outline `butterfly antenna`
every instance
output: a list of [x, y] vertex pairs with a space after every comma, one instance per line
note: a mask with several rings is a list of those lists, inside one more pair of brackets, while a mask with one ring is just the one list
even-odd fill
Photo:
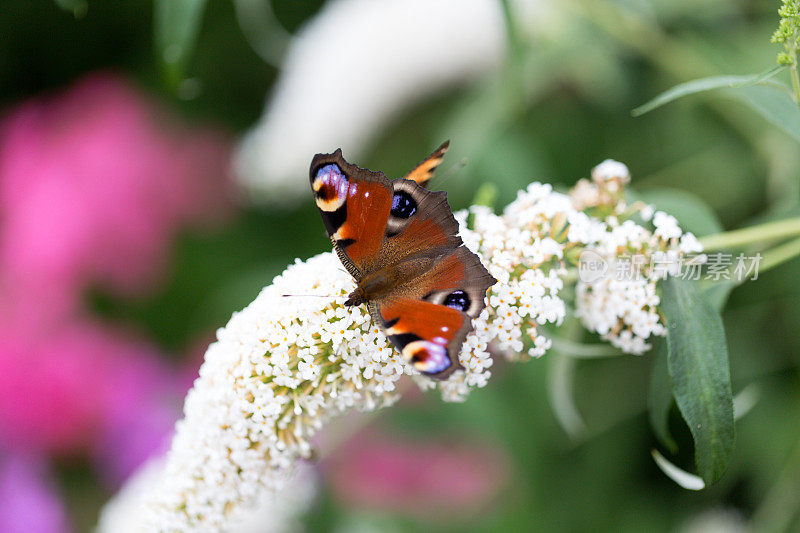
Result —
[[340, 299], [347, 299], [348, 297], [344, 295], [335, 296], [333, 295], [329, 295], [307, 294], [282, 294], [281, 297], [310, 297], [323, 298], [335, 300]]
[[442, 185], [448, 180], [460, 172], [467, 166], [469, 162], [468, 158], [464, 157], [459, 162], [455, 163], [448, 168], [443, 173], [439, 175], [435, 175], [432, 181], [436, 182], [437, 188], [442, 188]]

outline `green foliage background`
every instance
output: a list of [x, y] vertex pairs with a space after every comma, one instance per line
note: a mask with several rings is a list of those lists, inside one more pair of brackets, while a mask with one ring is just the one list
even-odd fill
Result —
[[[507, 69], [524, 91], [505, 90], [509, 84], [487, 79], [419, 103], [372, 142], [370, 155], [358, 164], [399, 176], [446, 137], [453, 139], [452, 161], [468, 156], [469, 164], [445, 185], [454, 209], [467, 205], [479, 185], [490, 180], [499, 188], [498, 206], [506, 203], [531, 180], [543, 180], [566, 188], [607, 156], [627, 163], [635, 177], [631, 187], [643, 195], [666, 195], [680, 207], [705, 205], [727, 230], [800, 213], [800, 153], [798, 143], [727, 93], [702, 93], [634, 119], [630, 111], [673, 85], [696, 77], [760, 72], [773, 65], [777, 47], [769, 42], [777, 23], [777, 3], [758, 0], [569, 0], [562, 3], [575, 19], [571, 32], [516, 44]], [[379, 416], [387, 431], [428, 439], [440, 435], [488, 435], [507, 449], [513, 460], [511, 483], [495, 501], [457, 517], [444, 516], [434, 522], [407, 516], [377, 515], [342, 505], [327, 487], [306, 521], [312, 531], [344, 530], [367, 523], [389, 531], [441, 530], [446, 531], [674, 531], [708, 510], [730, 509], [762, 531], [800, 529], [800, 382], [800, 259], [793, 259], [734, 290], [723, 313], [734, 394], [752, 382], [759, 386], [760, 399], [749, 414], [737, 422], [737, 441], [731, 465], [719, 483], [700, 493], [682, 490], [660, 472], [650, 457], [650, 448], [661, 448], [648, 423], [646, 404], [652, 355], [583, 360], [576, 363], [575, 402], [588, 426], [582, 438], [571, 439], [556, 421], [548, 394], [556, 356], [518, 366], [495, 365], [493, 380], [462, 405], [444, 404], [432, 396], [421, 403], [403, 403]], [[177, 99], [156, 58], [152, 2], [139, 0], [89, 1], [79, 18], [50, 0], [4, 1], [0, 16], [0, 106], [5, 109], [34, 94], [58, 89], [90, 71], [107, 68], [125, 73], [187, 118], [210, 120], [239, 133], [256, 121], [278, 70], [260, 60], [242, 35], [230, 0], [210, 0], [202, 17], [196, 48], [186, 64], [187, 72], [202, 83], [197, 99]], [[169, 282], [155, 298], [120, 301], [98, 291], [87, 296], [103, 316], [143, 329], [173, 354], [189, 349], [189, 342], [221, 325], [291, 261], [329, 249], [311, 199], [290, 214], [244, 205], [233, 220], [209, 234], [186, 234], [175, 244]], [[78, 463], [61, 464], [63, 487], [78, 523], [90, 525], [104, 497]], [[321, 0], [273, 1], [279, 24], [292, 33], [321, 7]], [[679, 449], [675, 462], [692, 470], [692, 437], [673, 407], [669, 425]], [[699, 207], [672, 213], [690, 227], [702, 213]], [[681, 197], [664, 193], [664, 188], [686, 191]]]

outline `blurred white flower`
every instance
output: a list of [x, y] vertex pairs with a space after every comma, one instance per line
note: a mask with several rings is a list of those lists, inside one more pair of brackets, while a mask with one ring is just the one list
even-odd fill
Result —
[[661, 211], [656, 211], [653, 217], [653, 224], [656, 228], [655, 235], [665, 240], [675, 238], [681, 237], [682, 233], [676, 218]]
[[680, 238], [680, 251], [686, 254], [691, 254], [698, 253], [703, 251], [703, 246], [693, 233], [688, 232], [683, 234]]
[[627, 185], [630, 181], [631, 177], [628, 167], [622, 163], [611, 159], [607, 159], [602, 162], [593, 168], [591, 175], [593, 181], [599, 184], [604, 182], [615, 191], [622, 186]]
[[119, 492], [105, 504], [100, 513], [96, 530], [99, 533], [143, 533], [147, 531], [142, 521], [143, 517], [143, 510], [150, 492], [160, 477], [164, 464], [164, 458], [157, 458], [149, 461], [142, 465], [128, 480]]
[[710, 507], [699, 512], [692, 516], [688, 519], [675, 530], [679, 533], [742, 533], [753, 531], [752, 525], [736, 508], [714, 507]]
[[580, 179], [570, 191], [570, 197], [575, 208], [579, 210], [585, 210], [589, 208], [604, 207], [610, 210], [605, 219], [606, 223], [613, 226], [618, 224], [617, 218], [614, 214], [624, 214], [627, 208], [622, 192], [631, 179], [630, 173], [626, 164], [610, 159], [606, 159], [591, 170], [591, 181], [586, 179]]
[[[506, 30], [500, 2], [496, 0], [337, 0], [328, 3], [291, 43], [283, 68], [260, 122], [244, 139], [234, 163], [239, 181], [260, 200], [284, 206], [291, 205], [307, 196], [306, 172], [312, 154], [340, 149], [356, 158], [363, 154], [368, 144], [397, 113], [412, 103], [451, 86], [486, 74], [501, 63], [506, 49]], [[545, 11], [550, 9], [542, 0], [516, 0], [511, 3], [523, 32], [547, 25]]]

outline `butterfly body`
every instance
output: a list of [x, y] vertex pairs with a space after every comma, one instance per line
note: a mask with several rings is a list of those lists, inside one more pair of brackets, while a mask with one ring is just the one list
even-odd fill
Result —
[[427, 183], [446, 148], [445, 144], [410, 173], [407, 179], [390, 180], [381, 173], [359, 168], [345, 161], [340, 150], [330, 154], [318, 154], [312, 161], [310, 172], [311, 187], [328, 234], [340, 259], [357, 284], [344, 305], [351, 306], [366, 304], [373, 319], [383, 327], [390, 341], [419, 371], [434, 378], [443, 379], [459, 368], [458, 353], [467, 334], [472, 328], [471, 320], [483, 310], [486, 290], [496, 282], [473, 253], [466, 249], [457, 234], [458, 226], [447, 203], [445, 192], [430, 192], [419, 184]]
[[434, 262], [434, 258], [428, 257], [413, 257], [391, 265], [386, 266], [378, 270], [364, 274], [360, 279], [356, 279], [358, 285], [345, 302], [345, 306], [353, 306], [385, 299], [392, 294], [404, 294], [414, 297], [414, 286], [408, 281], [421, 275], [428, 270]]

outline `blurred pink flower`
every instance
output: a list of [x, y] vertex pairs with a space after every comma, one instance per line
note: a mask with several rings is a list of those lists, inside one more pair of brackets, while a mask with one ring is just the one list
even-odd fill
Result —
[[45, 475], [46, 470], [40, 462], [21, 456], [0, 452], [0, 530], [11, 533], [57, 533], [69, 531], [65, 510], [51, 484]]
[[[230, 139], [216, 131], [191, 129], [176, 122], [118, 76], [102, 74], [89, 77], [60, 95], [34, 99], [13, 110], [0, 121], [0, 449], [38, 456], [90, 452], [101, 477], [114, 487], [151, 455], [160, 452], [172, 431], [187, 385], [182, 371], [169, 365], [152, 345], [90, 318], [82, 305], [82, 293], [92, 284], [127, 295], [153, 289], [168, 260], [168, 251], [177, 231], [187, 225], [216, 220], [228, 209]], [[29, 463], [3, 462], [0, 455], [0, 530], [10, 523], [20, 531], [63, 531], [63, 513], [58, 516], [56, 498], [34, 483]], [[35, 517], [36, 498], [42, 499], [43, 516]], [[12, 498], [15, 477], [19, 477], [20, 491]]]
[[[117, 443], [127, 441], [128, 446], [136, 439], [145, 440], [133, 462], [138, 463], [157, 447], [170, 430], [177, 413], [178, 402], [174, 398], [181, 393], [175, 385], [177, 373], [168, 369], [151, 347], [103, 326], [85, 321], [43, 328], [37, 323], [27, 323], [22, 320], [7, 320], [0, 323], [0, 441], [7, 447], [45, 453], [64, 453], [81, 451], [102, 435]], [[125, 437], [112, 438], [115, 428], [126, 431]], [[143, 427], [158, 437], [142, 435]], [[135, 464], [122, 469], [127, 473]], [[121, 422], [127, 422], [129, 426], [120, 428]]]
[[[92, 455], [97, 469], [107, 486], [116, 489], [148, 459], [157, 455], [162, 455], [168, 449], [174, 426], [179, 417], [184, 397], [191, 386], [191, 381], [186, 381], [184, 370], [169, 367], [162, 361], [153, 357], [141, 357], [121, 360], [114, 363], [114, 375], [108, 377], [111, 396], [104, 410], [102, 426], [92, 445]], [[199, 365], [190, 365], [196, 377]]]
[[81, 306], [82, 291], [92, 284], [127, 293], [151, 289], [166, 265], [169, 245], [178, 230], [187, 224], [213, 220], [228, 208], [230, 140], [220, 132], [190, 129], [175, 122], [120, 77], [102, 73], [88, 77], [61, 95], [34, 99], [11, 111], [0, 123], [0, 444], [45, 453], [83, 452], [92, 445], [102, 474], [114, 484], [157, 449], [171, 430], [183, 387], [179, 373], [160, 361], [161, 355], [148, 345], [86, 318]]
[[229, 140], [219, 132], [190, 130], [169, 120], [160, 110], [118, 76], [102, 74], [88, 77], [60, 96], [31, 100], [10, 113], [0, 124], [0, 294], [21, 301], [20, 305], [49, 306], [41, 310], [56, 313], [71, 309], [80, 290], [88, 283], [98, 283], [129, 293], [148, 288], [164, 265], [168, 244], [180, 226], [219, 213], [225, 209], [229, 174]]
[[468, 442], [438, 440], [423, 442], [392, 437], [382, 433], [374, 434], [364, 433], [351, 440], [329, 460], [328, 471], [334, 494], [342, 503], [354, 508], [400, 513], [420, 518], [454, 517], [458, 515], [467, 518], [486, 508], [508, 482], [509, 473], [508, 460], [500, 447]]

